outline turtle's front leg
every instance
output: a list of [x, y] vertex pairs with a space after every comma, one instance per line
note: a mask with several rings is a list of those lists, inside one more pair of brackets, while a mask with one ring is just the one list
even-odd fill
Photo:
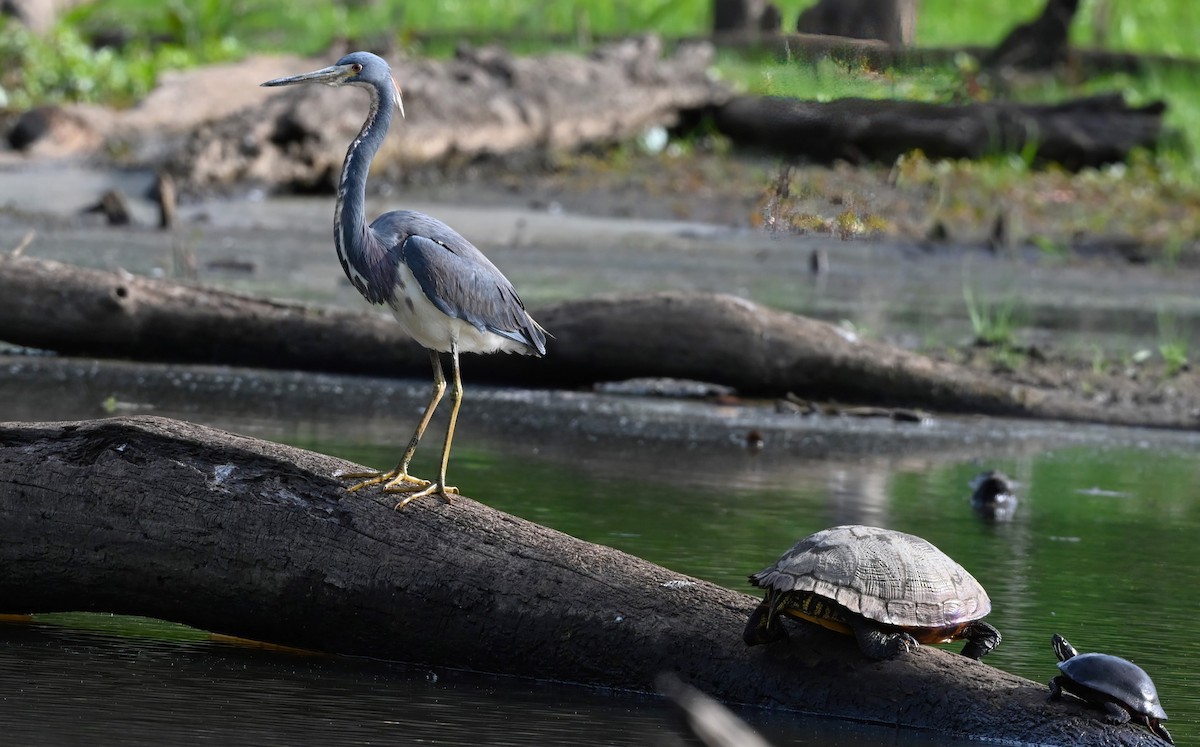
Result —
[[785, 640], [790, 637], [782, 624], [777, 610], [772, 607], [770, 592], [767, 596], [750, 615], [743, 632], [743, 639], [747, 646], [767, 644], [780, 640]]
[[1106, 713], [1105, 719], [1108, 723], [1116, 725], [1127, 723], [1130, 719], [1129, 713], [1123, 708], [1117, 704], [1112, 702], [1107, 701], [1102, 704]]
[[865, 655], [873, 659], [889, 659], [901, 653], [907, 653], [918, 648], [920, 644], [913, 636], [906, 632], [885, 630], [865, 621], [851, 620], [850, 624], [854, 632], [860, 648]]
[[999, 645], [1002, 639], [1000, 632], [993, 626], [985, 622], [976, 621], [967, 632], [967, 644], [962, 648], [961, 655], [977, 660], [988, 654]]

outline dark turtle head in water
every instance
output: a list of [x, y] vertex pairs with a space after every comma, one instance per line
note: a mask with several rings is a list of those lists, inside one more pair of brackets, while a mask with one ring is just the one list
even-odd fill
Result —
[[801, 540], [771, 566], [750, 577], [751, 584], [766, 590], [765, 598], [749, 618], [743, 636], [747, 645], [765, 644], [788, 637], [780, 618], [787, 615], [855, 636], [863, 653], [872, 658], [887, 658], [916, 647], [920, 643], [940, 643], [960, 639], [968, 641], [961, 653], [976, 660], [1000, 644], [1000, 633], [981, 619], [992, 609], [986, 591], [966, 570], [924, 539], [897, 531], [861, 525], [846, 525], [823, 530]]
[[1059, 660], [1058, 667], [1061, 673], [1049, 683], [1052, 698], [1059, 698], [1064, 691], [1105, 710], [1107, 722], [1118, 724], [1132, 721], [1145, 725], [1149, 730], [1169, 743], [1175, 744], [1162, 722], [1168, 718], [1160, 703], [1154, 683], [1145, 671], [1133, 663], [1120, 657], [1101, 653], [1079, 654], [1067, 640], [1057, 633], [1052, 636], [1052, 645]]
[[1010, 521], [1015, 513], [1018, 503], [1018, 499], [1014, 491], [1014, 482], [1000, 471], [990, 470], [978, 474], [971, 481], [970, 486], [973, 492], [971, 497], [972, 509], [982, 518], [989, 521]]

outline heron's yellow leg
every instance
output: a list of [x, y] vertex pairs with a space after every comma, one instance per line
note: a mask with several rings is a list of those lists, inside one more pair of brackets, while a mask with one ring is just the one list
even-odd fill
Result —
[[385, 492], [400, 492], [416, 490], [432, 485], [430, 481], [410, 476], [407, 471], [419, 443], [433, 415], [445, 392], [446, 383], [438, 352], [429, 350], [434, 379], [434, 384], [432, 394], [421, 419], [398, 465], [390, 472], [374, 472], [345, 474], [340, 477], [351, 479], [368, 478], [348, 488], [348, 492], [354, 492], [363, 488], [383, 483]]
[[[457, 343], [452, 343], [451, 348], [452, 373], [453, 377], [451, 392], [452, 406], [443, 449], [438, 478], [435, 482], [417, 490], [408, 486], [393, 487], [390, 483], [383, 490], [388, 493], [401, 492], [409, 493], [395, 505], [395, 509], [399, 509], [415, 499], [430, 495], [440, 495], [447, 503], [451, 502], [450, 496], [459, 493], [456, 487], [446, 485], [446, 476], [449, 458], [454, 432], [463, 394], [460, 371]], [[440, 365], [438, 371], [440, 375]]]

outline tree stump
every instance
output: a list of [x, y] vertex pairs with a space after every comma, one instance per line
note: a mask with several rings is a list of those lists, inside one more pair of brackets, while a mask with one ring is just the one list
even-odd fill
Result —
[[801, 12], [795, 29], [802, 34], [822, 34], [861, 39], [879, 39], [894, 47], [910, 47], [914, 44], [918, 0], [820, 0]]
[[1047, 70], [1067, 62], [1069, 47], [1069, 28], [1078, 9], [1079, 0], [1048, 0], [1040, 16], [1032, 21], [1016, 26], [983, 60], [983, 66], [996, 69], [1011, 68], [1026, 70]]

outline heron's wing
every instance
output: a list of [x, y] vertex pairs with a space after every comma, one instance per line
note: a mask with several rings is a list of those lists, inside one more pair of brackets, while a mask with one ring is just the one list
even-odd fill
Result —
[[413, 274], [425, 295], [445, 314], [464, 321], [481, 330], [485, 330], [528, 345], [539, 354], [545, 353], [545, 333], [530, 317], [512, 285], [486, 257], [466, 239], [444, 225], [430, 220], [430, 224], [408, 226], [413, 231], [400, 244], [401, 257]]

